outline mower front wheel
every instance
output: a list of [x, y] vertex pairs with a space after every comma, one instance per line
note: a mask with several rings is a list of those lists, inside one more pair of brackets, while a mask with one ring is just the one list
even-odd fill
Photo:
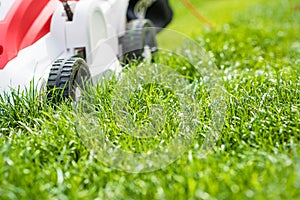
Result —
[[57, 102], [61, 101], [63, 99], [67, 99], [78, 100], [81, 95], [81, 91], [83, 88], [89, 81], [91, 77], [89, 69], [85, 61], [82, 58], [75, 57], [68, 59], [59, 59], [55, 61], [52, 65], [48, 79], [47, 83], [48, 99]]

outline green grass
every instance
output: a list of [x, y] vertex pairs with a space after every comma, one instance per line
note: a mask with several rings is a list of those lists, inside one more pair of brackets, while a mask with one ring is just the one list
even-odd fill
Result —
[[[243, 12], [246, 8], [256, 4], [263, 1], [261, 0], [244, 1], [234, 0], [189, 0], [190, 3], [197, 8], [198, 12], [207, 20], [212, 24], [217, 27], [221, 26], [226, 23], [237, 17], [238, 13]], [[177, 0], [170, 0], [170, 5], [177, 11], [174, 14], [174, 20], [168, 28], [173, 29], [179, 31], [188, 35], [198, 35], [203, 33], [208, 27], [201, 21], [196, 18], [189, 9], [186, 8], [184, 4]]]
[[[195, 137], [191, 145], [183, 155], [173, 163], [157, 171], [146, 173], [128, 173], [116, 170], [106, 166], [93, 156], [90, 150], [81, 139], [78, 127], [78, 116], [70, 102], [63, 103], [57, 107], [49, 104], [32, 90], [20, 96], [16, 93], [0, 98], [0, 199], [186, 199], [299, 199], [300, 195], [300, 81], [299, 77], [300, 61], [300, 11], [294, 7], [298, 4], [296, 0], [257, 1], [250, 3], [231, 0], [232, 4], [227, 4], [220, 0], [195, 2], [198, 8], [216, 25], [216, 30], [196, 29], [186, 31], [182, 23], [186, 20], [186, 26], [197, 27], [198, 20], [191, 22], [192, 16], [185, 16], [185, 10], [178, 1], [172, 1], [181, 19], [176, 18], [171, 27], [190, 35], [203, 47], [219, 69], [220, 77], [223, 81], [226, 92], [227, 108], [223, 128], [214, 148], [208, 154], [203, 154], [202, 145], [211, 121], [212, 110], [211, 105], [213, 101], [210, 90], [205, 84], [204, 78], [189, 63], [173, 55], [158, 55], [158, 62], [167, 63], [180, 73], [193, 87], [197, 101], [199, 126], [195, 133]], [[168, 144], [172, 138], [176, 136], [178, 107], [177, 101], [172, 92], [154, 84], [142, 87], [130, 100], [129, 111], [137, 116], [136, 123], [143, 123], [149, 115], [149, 109], [159, 102], [168, 109], [166, 124], [158, 137], [148, 140], [137, 139], [119, 130], [113, 119], [111, 100], [114, 89], [118, 88], [118, 80], [106, 80], [93, 90], [95, 94], [93, 100], [99, 119], [98, 124], [107, 128], [106, 136], [115, 144], [131, 152], [146, 152], [154, 148], [159, 149], [162, 137], [165, 141], [162, 146]], [[230, 7], [235, 10], [227, 14], [223, 17], [220, 13]]]

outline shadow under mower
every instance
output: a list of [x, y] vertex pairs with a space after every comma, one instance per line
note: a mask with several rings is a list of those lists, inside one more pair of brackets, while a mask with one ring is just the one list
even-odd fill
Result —
[[[141, 58], [147, 50], [151, 54], [157, 50], [156, 34], [172, 20], [172, 12], [167, 0], [74, 0], [70, 1], [62, 0], [1, 0], [0, 9], [0, 95], [13, 89], [27, 90], [32, 83], [38, 91], [47, 90], [48, 98], [55, 96], [77, 100], [80, 95], [80, 89], [87, 82], [96, 83], [98, 79], [110, 72], [118, 74], [123, 70], [120, 62], [128, 62], [133, 59]], [[149, 27], [156, 27], [155, 29]]]

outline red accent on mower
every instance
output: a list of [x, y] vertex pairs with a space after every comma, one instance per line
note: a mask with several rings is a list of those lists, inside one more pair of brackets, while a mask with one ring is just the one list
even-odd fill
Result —
[[46, 0], [15, 0], [14, 2], [8, 11], [6, 16], [0, 22], [0, 69], [3, 69], [7, 63], [7, 62], [16, 57], [19, 51], [31, 45], [42, 37], [50, 31], [50, 26], [51, 18], [57, 6], [58, 1]]

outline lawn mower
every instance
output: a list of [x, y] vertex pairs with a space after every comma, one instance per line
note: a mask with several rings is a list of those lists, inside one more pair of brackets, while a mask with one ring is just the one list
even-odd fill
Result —
[[[157, 49], [156, 34], [172, 20], [172, 12], [167, 0], [69, 0], [0, 0], [0, 94], [15, 89], [24, 90], [32, 85], [39, 91], [56, 91], [60, 92], [62, 96], [76, 100], [80, 95], [80, 88], [87, 82], [96, 83], [100, 77], [112, 72], [119, 73], [122, 69], [121, 61], [135, 59], [143, 56], [146, 50], [153, 54]], [[159, 27], [156, 29], [149, 29], [149, 27]]]

